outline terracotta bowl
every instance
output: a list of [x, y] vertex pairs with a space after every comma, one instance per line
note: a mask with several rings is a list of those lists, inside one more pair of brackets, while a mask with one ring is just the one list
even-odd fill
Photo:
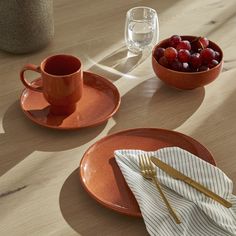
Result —
[[[218, 65], [214, 67], [207, 71], [195, 72], [183, 72], [175, 71], [171, 69], [169, 69], [159, 64], [157, 60], [155, 59], [154, 55], [157, 48], [161, 47], [165, 48], [168, 47], [168, 39], [165, 39], [155, 46], [152, 51], [152, 66], [155, 73], [159, 79], [166, 83], [166, 84], [179, 89], [190, 90], [188, 89], [193, 89], [204, 86], [210, 83], [216, 79], [220, 73], [223, 65], [223, 53], [221, 49], [218, 45], [211, 41], [209, 41], [209, 47], [219, 52], [220, 54], [220, 61]], [[192, 41], [197, 37], [195, 36], [181, 36], [182, 39]]]

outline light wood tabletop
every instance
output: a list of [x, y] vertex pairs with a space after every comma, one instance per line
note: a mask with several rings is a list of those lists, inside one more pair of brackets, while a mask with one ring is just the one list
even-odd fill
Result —
[[[81, 158], [90, 145], [108, 134], [129, 128], [142, 127], [155, 127], [179, 131], [196, 139], [211, 151], [217, 164], [232, 180], [236, 182], [236, 110], [236, 15], [235, 10], [236, 4], [234, 0], [225, 1], [213, 0], [198, 1], [180, 0], [119, 0], [99, 0], [90, 2], [86, 0], [54, 0], [55, 35], [54, 40], [44, 49], [35, 53], [24, 55], [16, 55], [0, 52], [0, 198], [0, 235], [5, 236], [48, 235], [52, 236], [93, 235], [147, 235], [144, 224], [142, 219], [124, 216], [103, 207], [96, 202], [84, 191], [79, 182], [78, 169]], [[41, 127], [26, 118], [20, 108], [19, 99], [23, 86], [19, 78], [19, 72], [23, 65], [27, 63], [37, 64], [48, 55], [59, 53], [72, 54], [82, 59], [84, 69], [105, 76], [117, 86], [122, 97], [120, 109], [109, 121], [97, 127], [71, 131], [60, 131]], [[189, 91], [182, 91], [170, 88], [157, 79], [152, 69], [150, 54], [132, 57], [128, 58], [124, 40], [124, 28], [126, 12], [131, 7], [144, 5], [154, 8], [158, 13], [160, 28], [160, 40], [175, 34], [184, 35], [203, 35], [220, 45], [224, 53], [224, 68], [219, 77], [211, 84], [203, 88]], [[27, 73], [30, 79], [35, 78], [35, 73]]]

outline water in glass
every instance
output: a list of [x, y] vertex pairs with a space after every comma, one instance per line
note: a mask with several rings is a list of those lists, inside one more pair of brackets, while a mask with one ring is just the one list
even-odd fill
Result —
[[131, 21], [128, 27], [128, 43], [131, 44], [131, 47], [134, 46], [143, 48], [144, 47], [148, 45], [152, 42], [154, 29], [152, 28], [152, 24], [149, 22], [143, 22], [133, 21], [132, 23]]

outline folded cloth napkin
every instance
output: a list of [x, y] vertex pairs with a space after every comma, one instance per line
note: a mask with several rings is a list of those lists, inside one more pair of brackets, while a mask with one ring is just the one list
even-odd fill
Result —
[[[141, 150], [117, 150], [114, 152], [116, 161], [124, 176], [127, 183], [134, 195], [139, 205], [147, 230], [150, 235], [165, 236], [221, 236], [236, 235], [236, 196], [232, 195], [233, 185], [231, 180], [218, 168], [210, 164], [190, 153], [177, 147], [169, 147], [150, 152], [145, 152]], [[231, 202], [234, 205], [230, 208], [227, 208], [188, 185], [182, 181], [173, 178], [157, 167], [156, 166], [158, 180], [162, 183], [162, 188], [172, 207], [174, 208], [182, 223], [176, 224], [163, 201], [155, 185], [149, 180], [143, 178], [140, 172], [138, 160], [138, 155], [143, 155], [147, 157], [153, 156], [160, 159], [174, 168], [205, 186], [217, 194]]]

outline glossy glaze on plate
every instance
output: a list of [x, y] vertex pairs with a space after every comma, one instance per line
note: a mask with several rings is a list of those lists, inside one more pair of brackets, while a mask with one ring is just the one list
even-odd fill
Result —
[[136, 129], [126, 130], [105, 137], [94, 144], [85, 152], [80, 164], [80, 176], [82, 184], [90, 196], [106, 207], [124, 214], [134, 216], [141, 216], [139, 207], [122, 174], [114, 158], [114, 151], [118, 149], [139, 149], [147, 151], [153, 151], [164, 147], [177, 146], [186, 150], [198, 156], [204, 160], [214, 165], [216, 164], [210, 152], [201, 144], [192, 138], [183, 134], [176, 132], [162, 129], [148, 128], [138, 128]]
[[[45, 99], [42, 93], [30, 90], [26, 88], [23, 92], [21, 96], [21, 107], [24, 113], [34, 122], [40, 125], [51, 128], [58, 129], [76, 129], [98, 125], [108, 120], [111, 116], [115, 114], [119, 107], [120, 103], [120, 95], [116, 87], [108, 80], [100, 76], [90, 72], [84, 72], [83, 75], [84, 84], [83, 93], [82, 97], [76, 105], [76, 110], [72, 114], [68, 115], [54, 115], [50, 113], [50, 105]], [[40, 86], [41, 82], [41, 79], [38, 79], [32, 82], [34, 86]]]

